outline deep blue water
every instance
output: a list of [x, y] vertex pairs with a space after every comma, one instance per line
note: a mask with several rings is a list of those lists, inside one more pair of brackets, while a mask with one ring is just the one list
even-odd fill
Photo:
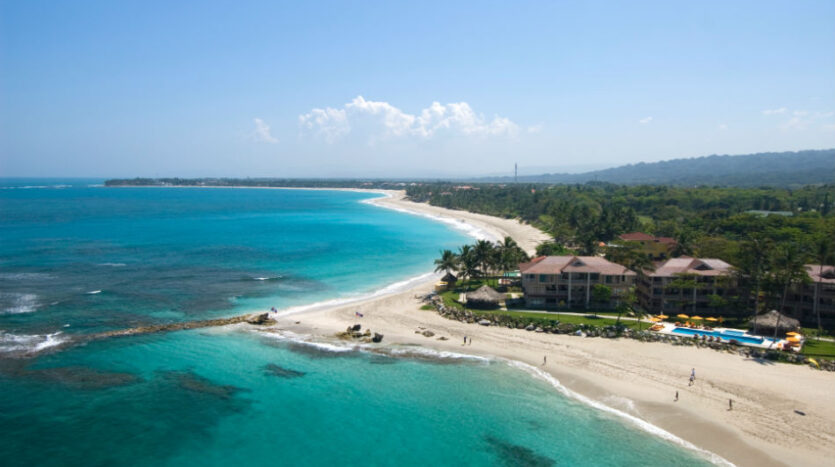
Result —
[[[608, 414], [561, 395], [548, 383], [504, 362], [458, 358], [399, 356], [311, 347], [259, 332], [221, 328], [104, 340], [25, 358], [11, 358], [18, 350], [46, 345], [71, 335], [135, 325], [226, 315], [255, 308], [286, 307], [370, 292], [388, 284], [430, 270], [437, 251], [469, 241], [460, 233], [426, 219], [379, 208], [360, 202], [373, 195], [341, 192], [283, 190], [102, 188], [97, 180], [0, 180], [0, 203], [0, 402], [0, 457], [6, 465], [703, 465], [706, 460]], [[70, 185], [56, 188], [20, 187]]]

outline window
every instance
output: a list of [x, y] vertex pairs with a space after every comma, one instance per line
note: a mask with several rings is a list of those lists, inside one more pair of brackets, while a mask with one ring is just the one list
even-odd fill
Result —
[[547, 282], [547, 275], [541, 274], [539, 276], [539, 282], [542, 283]]
[[597, 273], [591, 273], [591, 275], [590, 279], [595, 281], [599, 280], [599, 274]]
[[605, 283], [609, 284], [612, 283], [613, 276], [607, 275], [605, 277]]

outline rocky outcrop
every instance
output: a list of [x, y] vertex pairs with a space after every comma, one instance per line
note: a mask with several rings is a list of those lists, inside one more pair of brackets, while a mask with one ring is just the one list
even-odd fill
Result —
[[270, 321], [268, 313], [264, 313], [260, 314], [250, 315], [246, 320], [247, 323], [254, 325], [262, 325], [267, 323]]
[[361, 332], [361, 325], [355, 324], [347, 328], [346, 331], [337, 333], [335, 336], [343, 340], [357, 340], [364, 343], [378, 343], [382, 341], [383, 335], [379, 333], [372, 333], [370, 329], [367, 329], [363, 332]]

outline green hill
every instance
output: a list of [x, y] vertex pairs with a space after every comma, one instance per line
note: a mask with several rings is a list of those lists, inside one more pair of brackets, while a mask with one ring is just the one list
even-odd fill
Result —
[[[548, 174], [518, 177], [519, 182], [560, 184], [569, 183], [583, 183], [595, 181], [632, 185], [643, 184], [691, 186], [698, 185], [751, 187], [756, 186], [776, 186], [780, 187], [835, 183], [835, 149], [773, 153], [761, 153], [745, 155], [714, 155], [703, 157], [671, 160], [651, 163], [638, 163], [578, 174]], [[513, 177], [491, 177], [476, 180], [483, 182], [511, 182]]]

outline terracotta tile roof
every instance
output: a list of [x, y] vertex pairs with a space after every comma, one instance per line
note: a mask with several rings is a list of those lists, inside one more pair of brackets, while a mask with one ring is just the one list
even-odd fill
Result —
[[584, 272], [597, 273], [605, 275], [635, 275], [636, 273], [620, 265], [597, 256], [550, 256], [546, 257], [540, 257], [529, 263], [520, 264], [520, 271], [525, 274], [560, 274], [563, 272]]
[[729, 274], [733, 266], [719, 259], [705, 258], [680, 257], [670, 259], [664, 262], [657, 264], [656, 269], [648, 274], [649, 277], [669, 277], [682, 274], [693, 274], [701, 276], [716, 276]]
[[820, 265], [814, 264], [806, 264], [805, 267], [810, 278], [814, 282], [819, 282], [831, 284], [835, 284], [835, 266], [829, 265], [824, 265], [822, 271]]
[[623, 240], [630, 241], [652, 241], [656, 239], [653, 236], [645, 233], [639, 232], [629, 233], [620, 235], [619, 238]]

